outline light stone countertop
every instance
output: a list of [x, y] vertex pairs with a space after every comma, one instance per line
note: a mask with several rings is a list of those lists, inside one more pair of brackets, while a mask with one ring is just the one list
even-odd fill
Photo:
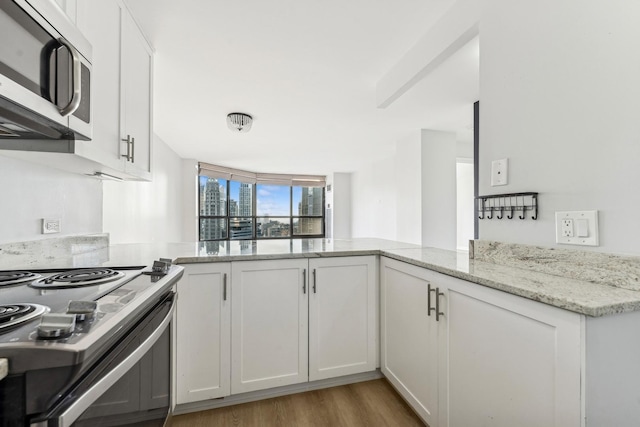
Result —
[[468, 252], [457, 252], [431, 248], [420, 248], [416, 249], [394, 249], [382, 251], [382, 255], [475, 283], [571, 311], [595, 317], [640, 310], [640, 292], [605, 284], [553, 275], [536, 271], [469, 259]]
[[102, 239], [88, 239], [83, 237], [76, 240], [67, 237], [64, 243], [46, 244], [39, 242], [0, 245], [0, 270], [7, 270], [134, 266], [147, 266], [159, 258], [170, 258], [177, 264], [279, 259], [371, 255], [382, 255], [485, 286], [582, 314], [595, 317], [640, 310], [640, 291], [622, 287], [617, 283], [604, 283], [585, 277], [577, 278], [537, 271], [529, 266], [497, 259], [469, 259], [469, 253], [421, 247], [410, 244], [380, 239], [355, 239], [347, 240], [311, 239], [214, 242], [120, 244], [109, 245]]

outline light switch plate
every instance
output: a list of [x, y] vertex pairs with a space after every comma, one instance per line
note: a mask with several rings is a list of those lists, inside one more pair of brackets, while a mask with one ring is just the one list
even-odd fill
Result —
[[555, 212], [556, 224], [556, 243], [562, 244], [595, 246], [599, 246], [598, 227], [598, 211], [566, 211], [564, 212]]
[[508, 159], [504, 159], [496, 160], [492, 161], [491, 174], [491, 186], [499, 186], [508, 184]]

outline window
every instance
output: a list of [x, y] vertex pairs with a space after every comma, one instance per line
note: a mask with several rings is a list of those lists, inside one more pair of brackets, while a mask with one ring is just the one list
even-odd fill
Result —
[[325, 177], [264, 174], [258, 174], [201, 163], [199, 181], [199, 205], [200, 241], [288, 238], [324, 237], [324, 189]]

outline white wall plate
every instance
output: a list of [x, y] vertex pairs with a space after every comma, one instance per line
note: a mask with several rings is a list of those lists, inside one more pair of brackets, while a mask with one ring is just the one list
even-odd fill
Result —
[[598, 211], [565, 211], [565, 212], [555, 212], [556, 224], [556, 243], [563, 244], [576, 245], [599, 246], [598, 227]]

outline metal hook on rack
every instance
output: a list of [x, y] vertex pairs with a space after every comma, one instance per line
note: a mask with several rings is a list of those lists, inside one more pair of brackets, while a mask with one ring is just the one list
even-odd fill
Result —
[[493, 217], [494, 207], [492, 206], [488, 209], [490, 209], [490, 215], [486, 217], [489, 219], [492, 219]]
[[496, 217], [498, 218], [496, 219], [502, 219], [504, 215], [503, 216], [504, 208], [503, 206], [500, 206], [500, 215]]
[[522, 209], [522, 215], [517, 217], [520, 218], [518, 219], [524, 220], [526, 216], [526, 214], [527, 206], [524, 206], [523, 204]]
[[482, 214], [482, 215], [477, 218], [482, 219], [486, 218], [485, 217], [485, 200], [487, 200], [483, 198], [482, 200], [481, 198], [481, 206], [480, 210]]
[[508, 219], [512, 219], [514, 214], [514, 206], [511, 206], [510, 209], [511, 212], [510, 215], [507, 216]]
[[538, 211], [537, 198], [534, 194], [532, 197], [532, 203], [534, 207], [534, 215], [530, 218], [533, 220], [537, 220], [538, 216]]

